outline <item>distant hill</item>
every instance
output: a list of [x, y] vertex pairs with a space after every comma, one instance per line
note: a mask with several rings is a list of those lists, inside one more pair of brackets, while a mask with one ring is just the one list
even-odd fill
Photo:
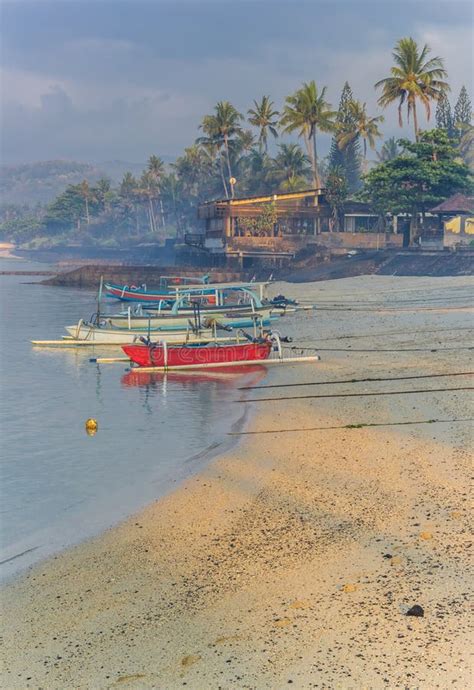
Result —
[[54, 160], [15, 165], [0, 165], [0, 203], [25, 204], [33, 205], [39, 202], [50, 202], [70, 184], [79, 184], [84, 178], [93, 183], [102, 177], [110, 179], [113, 183], [119, 183], [125, 172], [129, 171], [136, 175], [140, 175], [146, 164], [132, 163], [125, 161], [110, 161], [90, 164], [74, 161]]

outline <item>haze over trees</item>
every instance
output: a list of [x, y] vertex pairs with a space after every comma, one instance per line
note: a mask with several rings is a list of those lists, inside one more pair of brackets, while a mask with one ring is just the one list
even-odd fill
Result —
[[[468, 190], [472, 184], [473, 146], [472, 108], [467, 89], [463, 87], [453, 107], [449, 100], [449, 86], [442, 58], [432, 56], [428, 46], [420, 46], [411, 38], [403, 38], [395, 45], [390, 75], [375, 84], [381, 108], [397, 107], [401, 126], [405, 119], [413, 122], [413, 141], [392, 137], [383, 141], [384, 114], [369, 112], [365, 103], [359, 101], [347, 81], [343, 86], [337, 110], [327, 99], [327, 87], [312, 80], [303, 84], [287, 97], [280, 109], [268, 95], [257, 97], [243, 115], [231, 102], [222, 100], [199, 122], [199, 136], [173, 163], [167, 163], [158, 155], [151, 155], [145, 167], [126, 171], [116, 184], [107, 176], [90, 173], [90, 167], [79, 163], [51, 203], [26, 205], [6, 203], [0, 208], [0, 232], [3, 237], [19, 241], [93, 243], [112, 246], [133, 242], [155, 241], [195, 230], [197, 204], [211, 199], [288, 192], [325, 186], [333, 212], [333, 228], [340, 227], [344, 201], [348, 198], [366, 199], [382, 216], [388, 212], [399, 210], [416, 216], [427, 209], [429, 204], [446, 198], [454, 191]], [[436, 129], [420, 132], [417, 109], [423, 107], [429, 120], [434, 113]], [[322, 135], [331, 136], [330, 154], [323, 160], [318, 152]]]

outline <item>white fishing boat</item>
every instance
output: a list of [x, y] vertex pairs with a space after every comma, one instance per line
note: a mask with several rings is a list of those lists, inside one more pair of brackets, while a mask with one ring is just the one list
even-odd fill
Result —
[[[154, 329], [143, 330], [135, 329], [114, 328], [107, 324], [99, 326], [86, 321], [80, 320], [78, 324], [65, 327], [70, 339], [77, 341], [87, 342], [106, 345], [109, 344], [128, 344], [133, 343], [145, 336], [158, 337], [162, 340], [171, 343], [198, 343], [205, 342], [217, 338], [217, 332], [215, 327], [201, 329], [196, 331], [190, 328], [177, 331], [165, 331]], [[231, 339], [230, 333], [225, 339]], [[231, 337], [235, 339], [235, 334]]]

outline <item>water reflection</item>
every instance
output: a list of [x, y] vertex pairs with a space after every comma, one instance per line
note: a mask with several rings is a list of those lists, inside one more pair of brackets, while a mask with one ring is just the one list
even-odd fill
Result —
[[[118, 348], [33, 348], [30, 338], [57, 339], [65, 324], [77, 322], [81, 315], [92, 311], [95, 295], [82, 291], [25, 284], [22, 277], [8, 276], [1, 279], [3, 321], [9, 328], [0, 329], [2, 344], [1, 370], [0, 425], [2, 429], [1, 534], [2, 559], [15, 558], [2, 567], [2, 574], [8, 575], [61, 548], [98, 532], [163, 494], [207, 461], [202, 452], [224, 440], [229, 429], [243, 414], [242, 406], [230, 404], [239, 396], [238, 387], [265, 377], [265, 366], [243, 368], [238, 371], [175, 372], [166, 375], [125, 372], [125, 364], [98, 364], [89, 362], [92, 357], [122, 355]], [[84, 431], [84, 421], [91, 417], [98, 420], [99, 432], [91, 439]]]

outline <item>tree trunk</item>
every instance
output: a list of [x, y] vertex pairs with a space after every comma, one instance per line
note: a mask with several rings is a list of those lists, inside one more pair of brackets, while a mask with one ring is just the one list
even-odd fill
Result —
[[88, 226], [90, 224], [89, 205], [87, 195], [85, 198], [86, 220]]
[[151, 232], [154, 233], [156, 232], [156, 227], [153, 209], [153, 202], [151, 197], [149, 197], [149, 215]]
[[165, 231], [166, 229], [165, 216], [164, 212], [163, 203], [161, 197], [160, 198], [160, 206], [161, 216], [162, 226]]
[[305, 131], [303, 135], [308, 155], [308, 157], [311, 163], [312, 172], [313, 176], [313, 183], [316, 187], [317, 185], [315, 171], [314, 155], [314, 151], [309, 140], [308, 136], [306, 132]]
[[416, 207], [412, 209], [412, 212], [410, 222], [410, 245], [412, 245], [417, 236], [418, 232], [418, 211]]
[[229, 182], [231, 190], [231, 198], [234, 198], [234, 185], [232, 181], [233, 178], [231, 169], [229, 151], [228, 143], [228, 139], [227, 136], [224, 136], [224, 145], [226, 157], [227, 167], [229, 178]]
[[418, 137], [419, 139], [418, 132], [418, 124], [416, 108], [416, 102], [414, 99], [413, 106], [413, 115], [414, 123], [415, 137], [415, 141], [418, 142]]
[[219, 165], [221, 176], [221, 178], [223, 185], [225, 196], [227, 198], [229, 198], [228, 189], [226, 184], [224, 171], [223, 166], [222, 156], [221, 152], [218, 153], [219, 159]]
[[313, 131], [312, 140], [313, 138], [313, 162], [314, 166], [313, 171], [315, 184], [317, 189], [321, 188], [321, 183], [319, 174], [318, 165], [317, 147], [316, 140], [316, 127]]

